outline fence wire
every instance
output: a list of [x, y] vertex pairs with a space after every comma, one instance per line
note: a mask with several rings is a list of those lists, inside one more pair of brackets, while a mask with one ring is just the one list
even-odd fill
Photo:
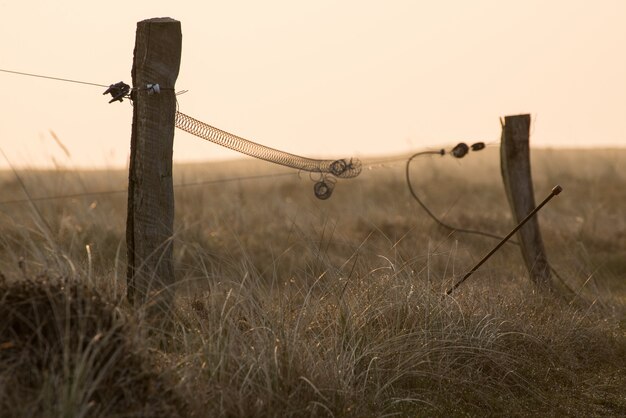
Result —
[[[89, 191], [77, 193], [70, 193], [57, 195], [12, 199], [0, 201], [0, 205], [17, 204], [21, 203], [51, 201], [56, 200], [79, 198], [90, 196], [124, 194], [128, 192], [127, 188], [122, 189], [116, 189], [96, 191]], [[201, 180], [176, 184], [172, 185], [175, 189], [184, 188], [206, 186], [225, 183], [244, 181], [249, 181], [262, 179], [279, 177], [296, 176], [298, 173], [290, 172], [279, 172], [277, 173], [272, 173], [213, 179]], [[371, 161], [366, 164], [367, 168], [372, 170], [379, 169], [390, 168], [393, 164], [406, 161], [406, 157], [397, 157]]]

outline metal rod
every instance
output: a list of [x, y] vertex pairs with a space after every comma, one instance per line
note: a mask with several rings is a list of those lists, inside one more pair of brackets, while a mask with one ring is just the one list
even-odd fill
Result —
[[499, 249], [503, 245], [530, 219], [546, 204], [555, 196], [559, 194], [563, 190], [560, 185], [556, 185], [548, 196], [534, 209], [508, 234], [486, 255], [452, 287], [446, 291], [446, 295], [449, 295], [467, 279]]

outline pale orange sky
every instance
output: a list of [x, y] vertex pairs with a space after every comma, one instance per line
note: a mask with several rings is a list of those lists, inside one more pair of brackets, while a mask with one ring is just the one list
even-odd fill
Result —
[[[499, 141], [499, 116], [530, 112], [534, 118], [531, 147], [626, 146], [626, 1], [418, 1], [231, 1], [227, 2], [115, 1], [96, 3], [81, 1], [0, 1], [3, 20], [0, 30], [0, 68], [108, 84], [122, 80], [130, 84], [136, 21], [165, 15], [182, 21], [183, 53], [177, 89], [190, 91], [178, 98], [181, 111], [215, 126], [269, 146], [305, 156], [340, 157], [406, 153], [425, 147], [450, 145], [460, 141]], [[128, 159], [132, 111], [127, 101], [110, 105], [98, 87], [70, 84], [0, 73], [2, 87], [0, 145], [15, 166], [63, 165], [70, 167], [123, 167]], [[176, 130], [174, 161], [203, 160], [238, 157], [235, 153]], [[53, 130], [71, 154], [67, 157], [49, 132]]]

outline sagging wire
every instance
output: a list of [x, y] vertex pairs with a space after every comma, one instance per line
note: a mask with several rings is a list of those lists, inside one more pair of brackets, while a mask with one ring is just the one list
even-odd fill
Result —
[[[449, 151], [444, 149], [423, 151], [413, 154], [407, 161], [405, 167], [405, 175], [408, 188], [412, 196], [427, 214], [440, 226], [453, 232], [457, 232], [480, 235], [496, 239], [502, 239], [497, 235], [482, 231], [457, 227], [444, 222], [431, 211], [420, 198], [416, 192], [411, 181], [410, 174], [410, 167], [411, 163], [415, 158], [426, 155], [438, 155], [443, 156], [447, 154], [459, 159], [467, 155], [470, 149], [474, 152], [479, 151], [485, 148], [485, 142], [478, 142], [469, 146], [465, 143], [461, 142]], [[509, 242], [515, 243], [513, 240]]]
[[176, 127], [187, 132], [225, 147], [256, 158], [304, 171], [316, 173], [330, 174], [338, 178], [353, 178], [360, 174], [362, 167], [360, 160], [352, 159], [325, 160], [302, 157], [259, 144], [222, 130], [205, 123], [178, 111], [175, 118]]
[[175, 118], [175, 126], [193, 135], [255, 158], [303, 171], [320, 174], [321, 178], [315, 182], [314, 189], [315, 196], [322, 200], [328, 199], [334, 190], [335, 178], [353, 178], [359, 175], [362, 169], [362, 164], [360, 160], [354, 158], [333, 160], [315, 159], [303, 157], [282, 151], [259, 144], [217, 128], [177, 111]]

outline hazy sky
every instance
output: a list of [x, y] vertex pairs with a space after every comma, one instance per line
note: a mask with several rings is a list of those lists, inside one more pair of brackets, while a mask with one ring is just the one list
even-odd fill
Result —
[[[130, 84], [136, 22], [151, 17], [169, 16], [182, 22], [183, 48], [181, 69], [176, 88], [190, 90], [179, 98], [180, 110], [203, 121], [264, 144], [305, 156], [341, 157], [410, 152], [428, 146], [441, 146], [462, 141], [499, 141], [499, 116], [529, 112], [535, 117], [530, 145], [562, 147], [626, 146], [626, 0], [579, 1], [567, 0], [538, 1], [274, 1], [189, 2], [185, 1], [114, 1], [104, 2], [68, 1], [0, 0], [3, 19], [0, 29], [0, 68], [108, 84], [122, 80]], [[129, 152], [132, 110], [128, 102], [110, 104], [100, 88], [42, 80], [0, 73], [2, 87], [0, 145], [15, 165], [125, 166]], [[174, 152], [176, 162], [231, 157], [238, 155], [177, 130]], [[51, 130], [60, 139], [69, 157], [54, 139]], [[0, 167], [7, 166], [0, 156]]]

